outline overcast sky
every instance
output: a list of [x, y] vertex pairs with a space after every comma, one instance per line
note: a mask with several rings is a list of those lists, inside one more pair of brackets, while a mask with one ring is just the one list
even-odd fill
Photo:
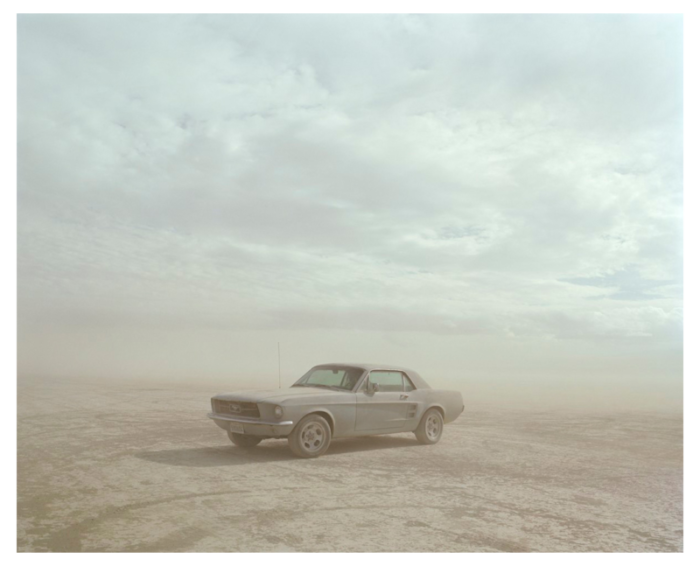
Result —
[[290, 381], [314, 363], [330, 361], [382, 361], [412, 366], [427, 377], [468, 387], [473, 379], [508, 384], [565, 381], [583, 389], [594, 383], [635, 383], [680, 394], [682, 327], [682, 18], [673, 16], [22, 16], [18, 19], [18, 198], [19, 370], [26, 374], [235, 377], [277, 380], [277, 342], [282, 341], [284, 379]]

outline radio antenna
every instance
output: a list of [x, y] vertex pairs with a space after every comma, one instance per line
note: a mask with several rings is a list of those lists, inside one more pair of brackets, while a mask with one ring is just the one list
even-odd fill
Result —
[[281, 361], [280, 346], [280, 342], [278, 342], [278, 381], [279, 387], [281, 390]]

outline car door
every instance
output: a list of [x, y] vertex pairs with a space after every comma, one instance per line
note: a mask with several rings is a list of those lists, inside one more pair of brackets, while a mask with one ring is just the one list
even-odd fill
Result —
[[[408, 396], [404, 390], [404, 377], [402, 372], [396, 371], [372, 370], [356, 395], [357, 401], [356, 431], [389, 431], [403, 428], [406, 423], [408, 404]], [[378, 388], [375, 392], [369, 388], [370, 384], [375, 384]]]

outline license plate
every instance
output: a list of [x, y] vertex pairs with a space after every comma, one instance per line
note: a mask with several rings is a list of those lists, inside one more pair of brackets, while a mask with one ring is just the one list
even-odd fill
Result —
[[244, 433], [244, 428], [242, 424], [236, 423], [230, 423], [230, 431], [234, 433]]

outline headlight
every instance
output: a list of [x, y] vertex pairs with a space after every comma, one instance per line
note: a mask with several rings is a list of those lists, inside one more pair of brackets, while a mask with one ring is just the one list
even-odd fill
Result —
[[274, 413], [276, 418], [281, 418], [283, 414], [283, 411], [281, 406], [276, 406], [274, 409]]

